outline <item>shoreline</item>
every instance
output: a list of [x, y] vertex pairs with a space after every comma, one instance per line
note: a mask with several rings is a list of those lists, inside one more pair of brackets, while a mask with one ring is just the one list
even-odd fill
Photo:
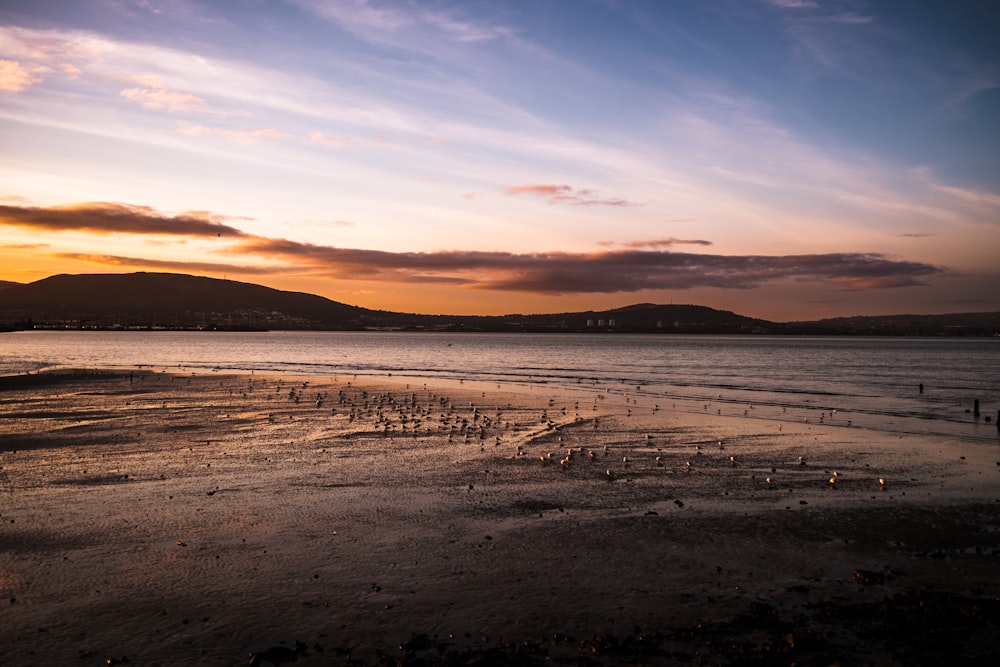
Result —
[[[933, 662], [936, 656], [1000, 656], [1000, 640], [975, 638], [1000, 624], [996, 567], [1000, 560], [1000, 457], [994, 448], [835, 427], [657, 409], [643, 396], [568, 396], [549, 387], [438, 385], [397, 379], [201, 373], [188, 375], [123, 370], [119, 376], [31, 375], [30, 387], [0, 382], [0, 621], [10, 630], [0, 644], [0, 663], [86, 663], [128, 657], [132, 664], [245, 664], [252, 653], [260, 664], [376, 663], [461, 656], [515, 656], [525, 664], [566, 661], [725, 664], [755, 658], [814, 663]], [[876, 640], [854, 622], [866, 614], [899, 635]], [[933, 624], [949, 628], [956, 637], [930, 646]]]

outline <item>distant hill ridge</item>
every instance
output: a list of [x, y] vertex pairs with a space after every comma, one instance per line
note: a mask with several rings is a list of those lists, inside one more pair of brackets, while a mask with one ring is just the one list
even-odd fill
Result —
[[250, 283], [172, 273], [143, 272], [127, 274], [104, 274], [56, 275], [28, 284], [0, 282], [0, 327], [9, 329], [48, 326], [66, 328], [314, 329], [333, 330], [392, 329], [475, 331], [627, 332], [930, 335], [995, 335], [1000, 329], [1000, 312], [950, 315], [908, 315], [839, 318], [808, 322], [776, 323], [701, 306], [641, 303], [608, 310], [525, 315], [483, 316], [427, 315], [373, 310], [345, 304], [312, 294], [278, 290]]
[[84, 319], [99, 323], [112, 317], [125, 318], [129, 324], [151, 323], [155, 320], [165, 323], [197, 323], [196, 315], [244, 313], [248, 315], [278, 312], [299, 319], [328, 322], [354, 318], [367, 311], [311, 294], [281, 291], [255, 284], [178, 274], [140, 272], [129, 274], [110, 274], [56, 275], [29, 284], [14, 286], [0, 292], [0, 311], [22, 310], [22, 315], [38, 319]]

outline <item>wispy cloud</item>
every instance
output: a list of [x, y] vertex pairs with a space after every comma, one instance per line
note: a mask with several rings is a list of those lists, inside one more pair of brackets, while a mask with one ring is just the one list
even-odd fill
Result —
[[116, 255], [85, 253], [53, 253], [52, 256], [63, 260], [83, 261], [108, 266], [136, 268], [171, 269], [170, 270], [215, 273], [227, 273], [262, 276], [287, 272], [287, 267], [259, 267], [235, 264], [142, 258], [136, 258]]
[[321, 145], [333, 149], [340, 149], [354, 144], [356, 140], [350, 137], [325, 135], [319, 132], [314, 132], [309, 138], [310, 143]]
[[567, 185], [543, 184], [526, 184], [507, 187], [503, 190], [504, 194], [512, 196], [528, 195], [543, 198], [550, 205], [563, 204], [583, 206], [628, 206], [632, 204], [622, 198], [607, 198], [598, 196], [592, 189], [580, 189]]
[[45, 243], [31, 243], [29, 244], [10, 244], [0, 245], [0, 249], [7, 250], [37, 250], [51, 247], [51, 244]]
[[939, 184], [931, 184], [935, 189], [954, 197], [982, 208], [993, 209], [1000, 215], [1000, 195], [993, 193], [967, 188], [963, 188]]
[[182, 134], [189, 136], [217, 136], [226, 138], [241, 144], [248, 145], [255, 144], [264, 139], [286, 139], [293, 138], [292, 134], [273, 128], [238, 129], [219, 127], [209, 127], [198, 125], [186, 125], [177, 130]]
[[788, 9], [814, 9], [819, 7], [818, 3], [812, 0], [765, 0], [766, 3], [773, 6]]
[[202, 106], [206, 103], [204, 99], [195, 95], [168, 90], [162, 87], [132, 87], [121, 90], [120, 96], [131, 101], [138, 103], [144, 108], [152, 110], [163, 110], [179, 112], [188, 111]]
[[334, 149], [340, 149], [356, 145], [377, 145], [390, 143], [389, 138], [384, 135], [376, 135], [364, 138], [360, 137], [327, 135], [319, 132], [314, 132], [309, 137], [309, 143], [320, 145]]
[[467, 18], [456, 12], [399, 3], [376, 2], [371, 0], [345, 0], [337, 2], [329, 2], [325, 0], [294, 0], [297, 4], [314, 14], [370, 42], [432, 53], [443, 41], [462, 43], [478, 43], [512, 35], [512, 30], [504, 26]]
[[656, 249], [667, 248], [679, 245], [691, 245], [710, 246], [714, 244], [711, 241], [694, 239], [680, 239], [672, 237], [658, 239], [634, 241], [622, 242], [606, 241], [599, 244], [606, 247], [618, 246], [633, 249], [640, 249], [649, 248]]

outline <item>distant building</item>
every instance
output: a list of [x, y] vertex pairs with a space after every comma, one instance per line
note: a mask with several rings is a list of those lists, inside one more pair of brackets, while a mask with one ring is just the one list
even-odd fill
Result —
[[592, 328], [594, 325], [594, 321], [593, 319], [589, 319], [586, 321], [586, 325], [588, 328]]

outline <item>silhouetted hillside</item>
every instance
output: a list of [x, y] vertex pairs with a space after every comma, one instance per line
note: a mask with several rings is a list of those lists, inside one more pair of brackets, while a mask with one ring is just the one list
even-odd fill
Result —
[[643, 303], [609, 310], [525, 316], [517, 315], [504, 317], [504, 321], [532, 330], [567, 330], [589, 332], [603, 331], [626, 332], [711, 333], [762, 333], [773, 332], [776, 325], [768, 321], [746, 317], [729, 312], [696, 305], [662, 305]]
[[1000, 334], [1000, 312], [972, 313], [927, 315], [906, 314], [902, 315], [842, 317], [809, 322], [795, 322], [784, 325], [788, 333], [806, 333], [814, 335], [823, 335], [909, 336], [913, 335], [936, 336], [992, 336]]
[[166, 273], [58, 275], [25, 285], [15, 284], [0, 293], [0, 319], [9, 329], [47, 326], [79, 328], [336, 329], [382, 328], [387, 329], [465, 331], [616, 332], [688, 332], [743, 333], [768, 331], [771, 323], [705, 307], [641, 304], [612, 310], [554, 314], [512, 315], [497, 317], [407, 314], [370, 310], [340, 303], [315, 295], [277, 290], [249, 283]]
[[566, 332], [857, 335], [996, 335], [1000, 330], [1000, 312], [947, 315], [908, 315], [834, 318], [812, 322], [776, 323], [697, 305], [662, 305], [643, 303], [609, 310], [548, 314], [480, 316], [422, 315], [364, 309], [310, 294], [278, 290], [250, 283], [165, 273], [57, 275], [30, 284], [0, 283], [0, 329], [47, 327], [78, 328], [321, 329], [325, 330], [384, 329], [450, 331]]
[[16, 282], [0, 280], [0, 292], [1, 292], [11, 287], [17, 286], [22, 284]]
[[377, 316], [377, 312], [351, 306], [310, 294], [282, 291], [248, 283], [176, 274], [154, 273], [58, 275], [25, 285], [16, 285], [0, 292], [0, 311], [8, 322], [24, 321], [73, 324], [102, 327], [144, 327], [148, 326], [230, 328], [304, 327], [357, 328], [363, 326], [366, 315]]

